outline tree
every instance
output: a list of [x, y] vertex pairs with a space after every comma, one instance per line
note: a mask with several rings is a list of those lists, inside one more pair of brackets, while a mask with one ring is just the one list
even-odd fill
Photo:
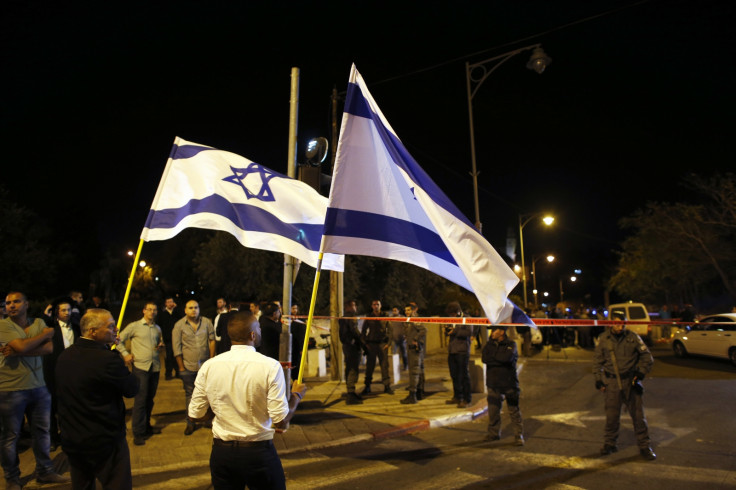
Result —
[[40, 298], [46, 296], [57, 278], [58, 267], [59, 263], [53, 253], [51, 245], [51, 229], [32, 211], [16, 203], [10, 201], [4, 188], [0, 187], [0, 234], [3, 238], [3, 244], [0, 248], [0, 287], [2, 291], [17, 290], [25, 293], [30, 297]]
[[704, 297], [719, 297], [724, 290], [732, 300], [736, 299], [736, 250], [733, 246], [736, 233], [736, 178], [732, 173], [724, 176], [717, 175], [709, 179], [691, 176], [686, 186], [697, 193], [687, 197], [696, 202], [662, 203], [650, 203], [643, 209], [621, 220], [621, 227], [633, 230], [632, 235], [625, 239], [622, 245], [617, 269], [609, 284], [622, 295], [647, 301], [669, 300], [669, 295], [674, 295], [675, 301], [696, 303]]

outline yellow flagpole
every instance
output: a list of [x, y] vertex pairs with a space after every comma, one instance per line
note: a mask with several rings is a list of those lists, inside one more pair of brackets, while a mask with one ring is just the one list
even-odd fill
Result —
[[144, 240], [140, 239], [139, 245], [137, 250], [129, 278], [126, 291], [124, 297], [122, 304], [120, 313], [118, 319], [117, 328], [117, 332], [120, 332], [123, 319], [124, 313], [126, 309], [127, 303], [132, 286], [135, 274], [136, 268], [138, 264]]
[[309, 339], [312, 325], [319, 281], [323, 256], [323, 252], [320, 252], [318, 258], [313, 289], [308, 316], [306, 330], [300, 363], [297, 383], [302, 383], [303, 376], [306, 362]]

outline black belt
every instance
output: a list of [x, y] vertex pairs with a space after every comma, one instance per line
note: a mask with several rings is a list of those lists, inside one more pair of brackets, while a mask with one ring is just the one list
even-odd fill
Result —
[[[620, 375], [620, 378], [625, 379], [633, 377], [633, 373], [624, 373]], [[616, 374], [603, 371], [606, 378], [616, 378]]]
[[214, 438], [213, 441], [213, 445], [219, 446], [230, 447], [267, 447], [273, 444], [273, 440], [253, 441], [225, 441], [220, 439]]

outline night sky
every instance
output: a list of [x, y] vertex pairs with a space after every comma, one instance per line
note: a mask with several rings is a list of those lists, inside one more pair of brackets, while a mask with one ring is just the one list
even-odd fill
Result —
[[475, 62], [537, 42], [554, 61], [541, 76], [525, 68], [529, 53], [514, 56], [483, 84], [474, 100], [481, 211], [485, 236], [503, 253], [508, 228], [518, 231], [518, 214], [549, 211], [557, 217], [556, 227], [544, 230], [530, 222], [524, 231], [527, 258], [550, 251], [559, 257], [557, 275], [579, 268], [602, 282], [623, 235], [616, 222], [651, 200], [671, 201], [688, 197], [680, 183], [693, 171], [705, 176], [734, 169], [735, 49], [736, 2], [724, 0], [560, 1], [416, 2], [262, 2], [246, 7], [240, 2], [130, 2], [118, 7], [102, 2], [69, 4], [32, 1], [3, 1], [0, 28], [4, 94], [0, 118], [3, 152], [3, 181], [12, 199], [40, 213], [59, 233], [72, 235], [91, 248], [135, 247], [175, 136], [237, 153], [280, 172], [286, 173], [290, 75], [292, 65], [301, 68], [298, 160], [309, 137], [330, 135], [330, 93], [346, 89], [350, 66], [354, 62], [385, 115], [411, 154], [473, 222], [469, 136], [464, 62]]

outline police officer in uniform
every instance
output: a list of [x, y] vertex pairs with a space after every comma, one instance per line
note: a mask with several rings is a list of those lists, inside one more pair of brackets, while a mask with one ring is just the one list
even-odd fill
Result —
[[656, 455], [651, 448], [648, 427], [643, 408], [641, 380], [650, 372], [653, 364], [653, 358], [648, 348], [637, 334], [626, 329], [623, 315], [619, 313], [612, 313], [612, 319], [621, 320], [599, 336], [599, 343], [595, 350], [593, 371], [596, 389], [604, 393], [606, 418], [604, 445], [601, 450], [601, 455], [607, 455], [617, 451], [617, 441], [620, 424], [621, 404], [626, 405], [631, 416], [641, 455], [647, 460], [656, 460]]
[[[373, 375], [377, 360], [381, 369], [382, 382], [384, 386], [384, 393], [392, 395], [394, 394], [389, 373], [388, 352], [389, 343], [388, 324], [385, 320], [372, 320], [366, 319], [363, 324], [361, 335], [362, 340], [367, 350], [366, 355], [365, 386], [361, 393], [363, 395], [370, 394]], [[385, 318], [384, 314], [381, 310], [381, 302], [378, 300], [373, 300], [371, 306], [372, 311], [365, 315], [370, 318]]]
[[[405, 332], [408, 352], [409, 378], [409, 394], [406, 398], [401, 400], [401, 404], [415, 404], [420, 400], [424, 398], [424, 360], [426, 344], [426, 328], [423, 324], [411, 322], [406, 324]], [[416, 316], [418, 308], [415, 303], [410, 303], [405, 308], [405, 315], [408, 317]]]
[[[355, 387], [358, 380], [359, 372], [359, 367], [362, 355], [362, 340], [357, 325], [357, 321], [353, 319], [342, 318], [338, 320], [339, 326], [339, 337], [342, 344], [345, 366], [345, 375], [347, 391], [346, 405], [363, 404], [362, 397], [355, 392]], [[344, 312], [345, 316], [352, 317], [356, 316], [357, 312], [356, 302], [352, 300], [347, 300], [344, 305]]]
[[517, 370], [518, 353], [516, 343], [508, 338], [506, 334], [506, 326], [494, 325], [491, 329], [491, 337], [482, 350], [482, 360], [486, 367], [486, 379], [489, 422], [486, 441], [495, 441], [500, 439], [501, 423], [500, 415], [502, 402], [505, 398], [515, 435], [515, 445], [524, 446], [522, 414], [519, 407], [520, 391]]
[[[466, 408], [471, 402], [471, 392], [469, 368], [470, 350], [471, 342], [474, 335], [474, 329], [472, 325], [464, 324], [450, 324], [445, 327], [445, 332], [448, 337], [448, 364], [453, 386], [453, 398], [446, 401], [446, 404], [456, 404], [458, 408]], [[464, 317], [459, 302], [452, 302], [447, 305], [445, 312], [448, 317]]]

